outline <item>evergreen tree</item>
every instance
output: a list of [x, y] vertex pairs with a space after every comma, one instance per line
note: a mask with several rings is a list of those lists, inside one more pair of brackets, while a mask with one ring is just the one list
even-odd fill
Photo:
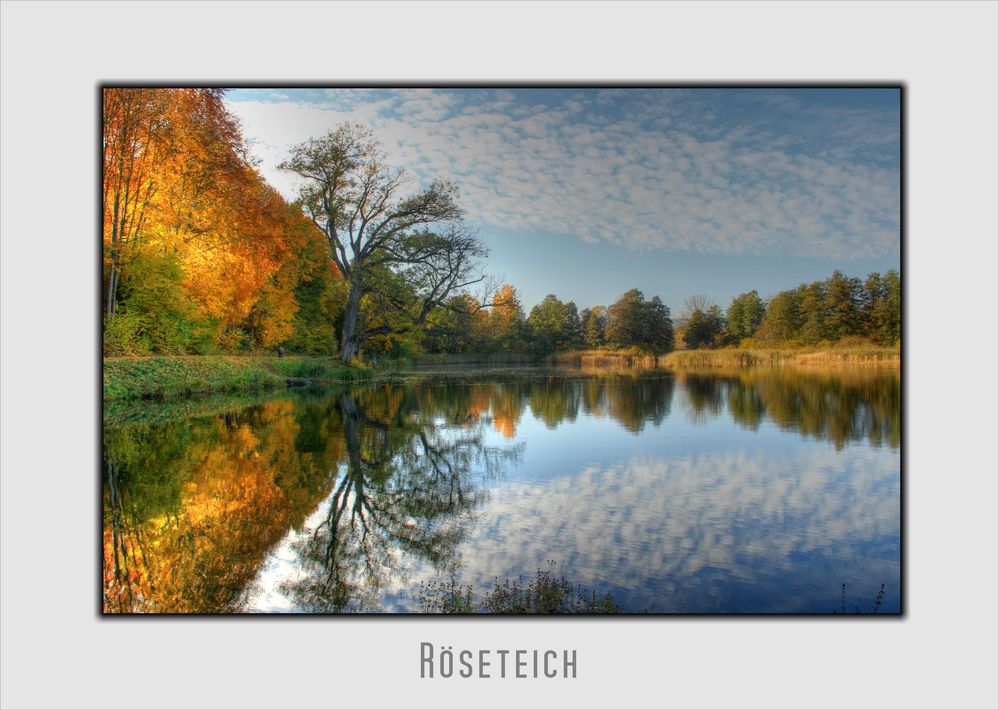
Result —
[[837, 269], [826, 283], [825, 290], [825, 310], [826, 318], [824, 334], [827, 339], [838, 339], [851, 335], [860, 333], [862, 320], [861, 309], [861, 300], [862, 286], [859, 279], [847, 277]]

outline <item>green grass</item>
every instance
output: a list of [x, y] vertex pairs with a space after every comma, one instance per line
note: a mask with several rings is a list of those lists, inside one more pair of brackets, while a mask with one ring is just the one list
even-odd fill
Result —
[[104, 399], [110, 401], [150, 398], [164, 399], [210, 393], [259, 391], [322, 381], [346, 381], [368, 379], [371, 375], [369, 370], [344, 366], [330, 358], [314, 357], [230, 356], [177, 356], [173, 357], [147, 357], [105, 358], [103, 377]]

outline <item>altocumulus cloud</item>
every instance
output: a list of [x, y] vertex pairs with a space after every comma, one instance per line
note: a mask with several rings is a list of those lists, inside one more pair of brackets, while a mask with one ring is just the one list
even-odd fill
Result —
[[868, 90], [792, 91], [523, 89], [519, 90], [262, 90], [245, 89], [230, 92], [229, 104], [251, 138], [264, 175], [289, 198], [297, 192], [295, 179], [275, 169], [293, 144], [324, 133], [342, 121], [359, 121], [372, 127], [383, 142], [389, 161], [413, 174], [412, 189], [439, 175], [450, 175], [462, 185], [462, 203], [470, 220], [487, 229], [571, 235], [590, 243], [607, 242], [635, 249], [656, 249], [714, 254], [775, 254], [827, 258], [875, 258], [899, 254], [900, 184], [897, 92], [881, 92], [873, 103]]

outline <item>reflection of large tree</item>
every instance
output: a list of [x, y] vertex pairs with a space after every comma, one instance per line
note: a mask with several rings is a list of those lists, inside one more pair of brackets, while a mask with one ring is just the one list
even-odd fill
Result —
[[328, 501], [325, 517], [315, 530], [294, 545], [300, 557], [301, 575], [282, 586], [301, 608], [310, 611], [347, 611], [377, 608], [379, 594], [389, 578], [400, 574], [405, 563], [424, 562], [441, 571], [457, 564], [455, 550], [485, 494], [476, 484], [475, 477], [497, 473], [502, 464], [518, 454], [516, 449], [489, 448], [483, 442], [485, 420], [474, 414], [474, 391], [467, 387], [444, 396], [433, 388], [386, 386], [341, 394], [337, 400], [346, 456]]

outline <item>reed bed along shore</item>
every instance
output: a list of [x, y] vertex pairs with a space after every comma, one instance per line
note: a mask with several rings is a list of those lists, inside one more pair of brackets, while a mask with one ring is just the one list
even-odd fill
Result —
[[553, 354], [546, 361], [551, 364], [576, 365], [591, 367], [609, 366], [652, 367], [682, 369], [721, 368], [767, 366], [833, 367], [842, 366], [900, 366], [900, 349], [872, 346], [839, 347], [808, 349], [746, 349], [732, 348], [676, 351], [663, 355], [656, 355], [605, 350], [573, 351]]

